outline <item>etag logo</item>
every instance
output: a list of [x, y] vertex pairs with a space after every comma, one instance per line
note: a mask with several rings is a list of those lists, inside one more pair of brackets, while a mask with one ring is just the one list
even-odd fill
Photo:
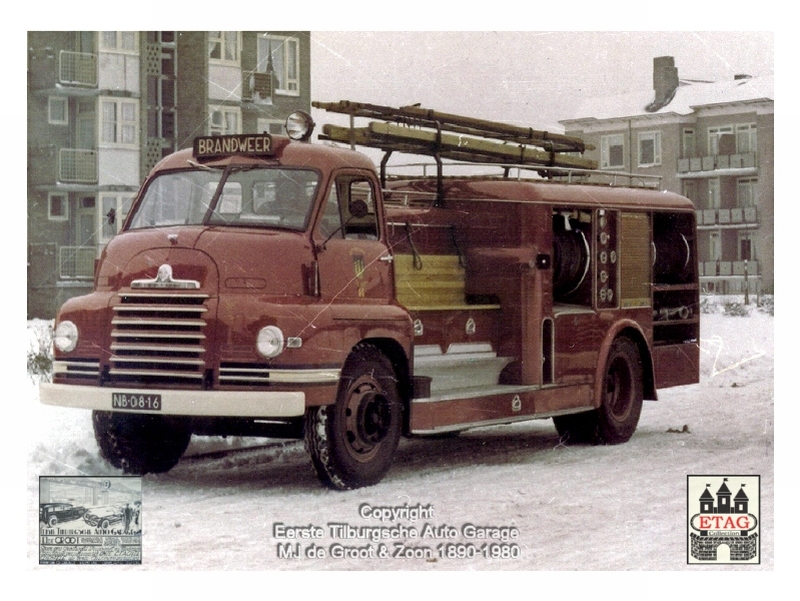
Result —
[[687, 476], [687, 516], [688, 526], [687, 549], [688, 563], [722, 563], [727, 564], [760, 563], [759, 505], [760, 501], [760, 476]]

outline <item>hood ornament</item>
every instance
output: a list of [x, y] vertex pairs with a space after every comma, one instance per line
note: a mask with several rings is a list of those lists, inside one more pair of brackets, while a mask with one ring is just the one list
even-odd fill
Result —
[[172, 267], [168, 264], [164, 264], [159, 267], [155, 279], [140, 279], [131, 281], [131, 288], [135, 288], [140, 289], [144, 288], [169, 289], [200, 289], [200, 282], [193, 280], [189, 280], [173, 279]]

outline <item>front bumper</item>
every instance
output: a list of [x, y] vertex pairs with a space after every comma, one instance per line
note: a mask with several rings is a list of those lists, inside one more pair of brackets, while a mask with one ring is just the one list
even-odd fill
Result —
[[[40, 383], [40, 402], [47, 405], [107, 411], [169, 415], [232, 417], [271, 417], [278, 418], [303, 416], [305, 409], [305, 394], [300, 391], [232, 391], [122, 388], [113, 388], [64, 384]], [[147, 396], [160, 395], [159, 410], [122, 409], [117, 407], [112, 407], [112, 393], [134, 396], [140, 395]]]

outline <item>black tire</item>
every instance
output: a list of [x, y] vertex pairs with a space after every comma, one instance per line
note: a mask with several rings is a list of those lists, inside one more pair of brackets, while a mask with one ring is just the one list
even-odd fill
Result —
[[99, 528], [104, 530], [109, 528], [110, 524], [108, 520], [106, 518], [99, 523]]
[[607, 359], [601, 394], [601, 405], [597, 410], [553, 418], [556, 428], [564, 443], [618, 444], [627, 442], [636, 430], [641, 412], [643, 400], [643, 371], [638, 346], [627, 337], [619, 337], [613, 343]]
[[402, 427], [402, 409], [395, 373], [389, 360], [374, 345], [360, 344], [354, 349], [343, 368], [336, 404], [311, 408], [306, 412], [305, 433], [305, 446], [317, 475], [323, 484], [335, 490], [347, 490], [373, 485], [379, 482], [390, 468], [400, 438]]
[[55, 516], [51, 516], [48, 521], [48, 526], [51, 528], [55, 527], [58, 523], [58, 518]]
[[562, 443], [567, 444], [597, 444], [597, 411], [593, 410], [586, 412], [555, 417], [554, 416], [553, 421]]
[[102, 455], [110, 464], [126, 473], [140, 475], [166, 472], [176, 465], [189, 443], [191, 436], [191, 432], [185, 420], [154, 415], [131, 414], [100, 411], [93, 411], [93, 421], [95, 436]]

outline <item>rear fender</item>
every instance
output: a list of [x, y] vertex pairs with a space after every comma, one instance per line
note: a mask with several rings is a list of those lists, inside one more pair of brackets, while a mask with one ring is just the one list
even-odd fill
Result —
[[621, 336], [625, 336], [632, 340], [638, 347], [642, 369], [644, 400], [657, 400], [654, 375], [654, 367], [651, 350], [644, 333], [637, 322], [625, 319], [615, 323], [613, 327], [609, 329], [601, 345], [595, 375], [595, 386], [593, 404], [595, 408], [599, 408], [602, 401], [603, 382], [605, 378], [606, 364], [611, 347], [615, 339]]

